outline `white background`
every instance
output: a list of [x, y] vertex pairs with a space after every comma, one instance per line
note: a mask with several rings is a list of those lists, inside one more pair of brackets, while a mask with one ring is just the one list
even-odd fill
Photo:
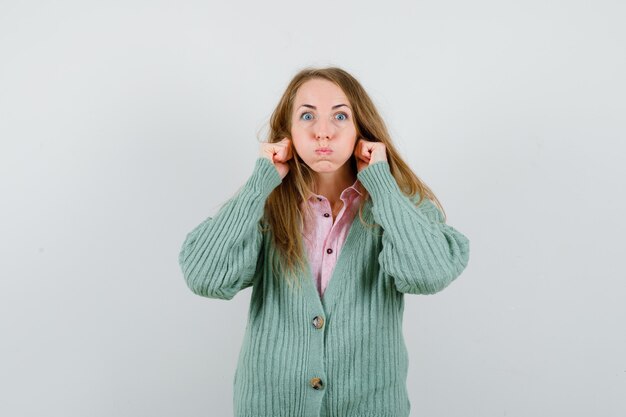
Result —
[[304, 65], [340, 65], [360, 80], [380, 110], [403, 157], [441, 200], [450, 224], [471, 238], [470, 263], [459, 279], [435, 296], [405, 296], [404, 330], [410, 359], [408, 383], [413, 417], [626, 416], [626, 365], [625, 180], [626, 7], [622, 1], [481, 0], [398, 3], [330, 2], [72, 1], [0, 2], [0, 416], [45, 417], [232, 416], [232, 379], [245, 327], [250, 287], [228, 302], [195, 296], [186, 286], [177, 261], [184, 235], [218, 208], [250, 176], [267, 121], [289, 79]]

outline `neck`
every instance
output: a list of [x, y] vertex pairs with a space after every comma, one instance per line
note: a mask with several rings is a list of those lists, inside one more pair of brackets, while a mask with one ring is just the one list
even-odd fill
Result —
[[357, 179], [356, 172], [353, 170], [349, 159], [341, 168], [333, 172], [315, 173], [315, 193], [321, 195], [322, 195], [328, 199], [332, 206], [341, 203], [340, 197], [343, 190], [353, 185]]

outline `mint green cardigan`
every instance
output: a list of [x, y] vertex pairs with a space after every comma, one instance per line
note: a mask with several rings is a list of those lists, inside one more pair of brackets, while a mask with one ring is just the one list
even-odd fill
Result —
[[369, 229], [363, 226], [358, 215], [354, 218], [327, 288], [321, 299], [317, 291], [309, 268], [301, 278], [302, 286], [289, 286], [279, 272], [274, 275], [269, 260], [278, 255], [269, 238], [269, 232], [262, 232], [259, 227], [267, 197], [283, 181], [270, 159], [258, 157], [252, 174], [242, 188], [222, 206], [215, 216], [206, 219], [187, 234], [179, 255], [179, 263], [188, 287], [194, 294], [215, 299], [230, 300], [242, 289], [252, 286], [247, 325], [233, 381], [235, 417], [408, 417], [411, 406], [406, 386], [408, 355], [403, 336], [402, 327], [405, 294], [434, 294], [446, 288], [467, 267], [469, 256], [469, 239], [443, 221], [443, 215], [430, 199], [426, 199], [415, 208], [416, 196], [409, 198], [399, 188], [386, 161], [378, 161], [361, 170], [357, 176], [370, 195], [364, 208], [364, 220], [382, 226]]

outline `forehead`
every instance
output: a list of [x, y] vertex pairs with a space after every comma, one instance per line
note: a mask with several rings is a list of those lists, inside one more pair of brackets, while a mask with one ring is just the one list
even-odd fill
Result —
[[295, 98], [295, 104], [299, 105], [304, 103], [315, 104], [314, 102], [323, 103], [329, 103], [333, 104], [348, 101], [343, 91], [339, 86], [332, 82], [324, 79], [311, 79], [302, 84], [298, 89]]

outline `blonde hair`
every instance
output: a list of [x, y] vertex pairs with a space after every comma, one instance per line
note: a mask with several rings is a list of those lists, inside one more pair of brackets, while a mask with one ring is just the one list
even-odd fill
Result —
[[[305, 67], [295, 74], [284, 92], [270, 118], [266, 142], [279, 142], [285, 137], [291, 138], [291, 126], [294, 101], [299, 87], [308, 80], [316, 78], [331, 81], [341, 88], [349, 101], [358, 138], [363, 138], [368, 141], [385, 143], [390, 171], [403, 193], [410, 197], [418, 195], [417, 207], [425, 197], [435, 202], [445, 216], [443, 208], [430, 188], [414, 174], [408, 165], [400, 156], [392, 142], [386, 126], [369, 96], [359, 82], [349, 73], [338, 67], [315, 68]], [[279, 253], [280, 268], [285, 274], [285, 278], [290, 285], [292, 278], [296, 278], [298, 270], [302, 271], [307, 267], [301, 229], [304, 223], [302, 218], [309, 213], [302, 213], [300, 204], [310, 196], [314, 189], [314, 171], [305, 164], [292, 145], [293, 157], [288, 162], [289, 172], [280, 185], [274, 189], [267, 199], [261, 224], [262, 231], [271, 231], [271, 238]], [[378, 225], [365, 223], [362, 215], [364, 204], [370, 197], [365, 189], [358, 208], [359, 219], [367, 228]], [[356, 160], [353, 155], [351, 159], [353, 172], [357, 172]]]

